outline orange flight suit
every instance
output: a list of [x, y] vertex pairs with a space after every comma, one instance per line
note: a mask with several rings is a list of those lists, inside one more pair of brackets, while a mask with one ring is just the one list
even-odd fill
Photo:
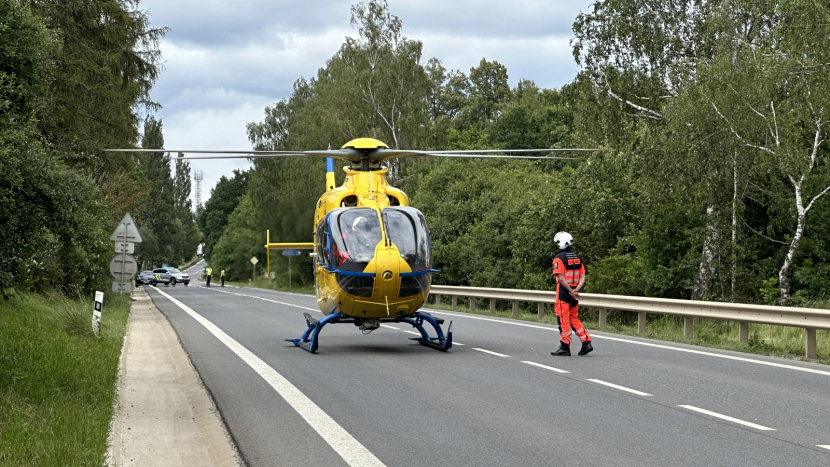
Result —
[[[554, 308], [559, 324], [560, 336], [560, 341], [570, 346], [572, 329], [576, 332], [582, 342], [591, 341], [590, 336], [578, 318], [578, 301], [572, 297], [566, 288], [562, 287], [557, 278], [557, 296]], [[553, 259], [553, 275], [562, 274], [572, 289], [576, 288], [581, 278], [586, 273], [580, 257], [576, 253], [569, 251], [562, 251]]]

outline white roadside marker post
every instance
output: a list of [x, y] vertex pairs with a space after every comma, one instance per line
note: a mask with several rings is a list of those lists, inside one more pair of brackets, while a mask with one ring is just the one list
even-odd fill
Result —
[[94, 333], [97, 338], [100, 330], [100, 325], [102, 306], [104, 296], [104, 292], [96, 291], [95, 296], [93, 313], [92, 322], [92, 328]]

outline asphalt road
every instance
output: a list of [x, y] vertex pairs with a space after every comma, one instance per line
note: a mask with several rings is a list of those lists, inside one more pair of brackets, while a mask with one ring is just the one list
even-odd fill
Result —
[[[315, 356], [283, 340], [300, 336], [305, 327], [303, 311], [321, 317], [311, 296], [250, 289], [209, 287], [195, 281], [190, 287], [147, 287], [155, 303], [172, 323], [192, 361], [214, 399], [244, 459], [250, 466], [301, 465], [383, 465], [394, 466], [439, 465], [499, 466], [586, 465], [771, 465], [830, 465], [830, 367], [821, 365], [594, 332], [594, 352], [584, 357], [551, 357], [558, 341], [555, 327], [468, 314], [430, 311], [452, 321], [455, 345], [447, 354], [409, 342], [411, 326], [404, 324], [387, 325], [365, 336], [351, 324], [325, 326]], [[195, 278], [200, 265], [190, 271]]]

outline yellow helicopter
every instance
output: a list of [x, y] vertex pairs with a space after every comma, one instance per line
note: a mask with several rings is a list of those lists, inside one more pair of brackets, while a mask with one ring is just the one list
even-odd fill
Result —
[[[318, 350], [320, 332], [327, 323], [352, 323], [366, 334], [378, 328], [383, 322], [409, 323], [420, 332], [421, 337], [411, 338], [420, 344], [444, 351], [452, 347], [452, 322], [444, 334], [441, 326], [445, 321], [420, 310], [429, 295], [432, 273], [440, 272], [432, 268], [432, 240], [423, 214], [411, 206], [406, 193], [389, 185], [386, 178], [388, 168], [381, 166], [381, 162], [393, 158], [416, 156], [479, 158], [549, 159], [573, 159], [547, 156], [520, 155], [524, 153], [599, 151], [595, 149], [541, 149], [430, 151], [392, 149], [377, 139], [360, 138], [347, 142], [340, 150], [308, 151], [221, 151], [148, 149], [106, 150], [113, 152], [172, 152], [240, 155], [216, 157], [207, 156], [187, 157], [182, 159], [260, 158], [308, 156], [327, 158], [326, 191], [317, 202], [312, 243], [271, 243], [269, 234], [266, 245], [267, 250], [300, 249], [313, 249], [316, 299], [324, 318], [318, 320], [304, 312], [307, 328], [300, 338], [285, 339], [312, 353]], [[347, 175], [342, 186], [335, 186], [333, 158], [350, 161], [351, 165], [343, 168]], [[424, 324], [432, 325], [436, 337], [431, 337]]]

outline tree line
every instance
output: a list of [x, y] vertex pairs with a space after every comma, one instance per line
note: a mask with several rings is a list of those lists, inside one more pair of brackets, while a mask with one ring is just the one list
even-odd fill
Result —
[[[300, 150], [338, 147], [354, 137], [375, 137], [396, 148], [441, 149], [606, 148], [576, 161], [489, 161], [410, 159], [390, 161], [390, 182], [406, 191], [427, 217], [433, 240], [437, 283], [493, 287], [551, 288], [552, 235], [559, 230], [571, 231], [588, 265], [588, 292], [791, 305], [829, 298], [830, 289], [830, 169], [828, 165], [827, 124], [830, 114], [830, 50], [826, 28], [830, 7], [823, 2], [683, 1], [667, 4], [652, 0], [603, 0], [575, 18], [571, 46], [580, 71], [561, 89], [544, 89], [525, 79], [510, 87], [506, 66], [484, 58], [467, 72], [446, 69], [438, 58], [424, 59], [422, 42], [402, 36], [402, 22], [383, 0], [373, 0], [352, 6], [351, 23], [357, 30], [311, 79], [299, 78], [290, 97], [266, 108], [264, 120], [248, 124], [248, 136], [256, 150]], [[314, 201], [323, 191], [323, 161], [308, 159], [259, 159], [245, 176], [248, 188], [224, 208], [236, 204], [227, 224], [206, 234], [218, 239], [210, 260], [242, 277], [249, 276], [251, 254], [264, 254], [264, 231], [270, 229], [272, 241], [311, 241]]]
[[109, 235], [126, 211], [132, 213], [145, 240], [138, 255], [139, 260], [177, 262], [193, 256], [198, 238], [189, 203], [189, 168], [186, 163], [177, 163], [176, 180], [171, 179], [169, 158], [147, 154], [132, 155], [102, 152], [104, 148], [136, 147], [143, 143], [155, 148], [161, 141], [161, 122], [141, 116], [151, 114], [161, 106], [150, 99], [150, 91], [161, 70], [159, 42], [168, 29], [153, 27], [137, 0], [0, 0], [0, 193], [0, 290], [5, 298], [17, 291], [55, 289], [82, 292], [109, 286], [108, 264], [113, 254]]

